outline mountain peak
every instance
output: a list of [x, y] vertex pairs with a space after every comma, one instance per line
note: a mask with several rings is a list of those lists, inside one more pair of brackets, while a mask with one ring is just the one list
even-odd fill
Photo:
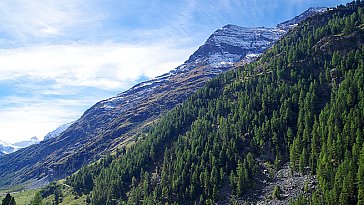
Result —
[[303, 14], [306, 12], [314, 11], [319, 12], [323, 12], [328, 8], [326, 7], [310, 7], [310, 8], [306, 10]]
[[217, 30], [226, 29], [237, 28], [241, 28], [243, 27], [236, 25], [232, 24], [228, 24], [224, 26], [220, 29]]
[[301, 14], [295, 17], [294, 18], [279, 24], [276, 26], [279, 28], [287, 31], [292, 28], [296, 26], [302, 21], [306, 19], [319, 13], [321, 13], [327, 10], [327, 7], [311, 7], [305, 11]]
[[38, 144], [40, 142], [38, 138], [35, 136], [33, 137], [29, 140], [27, 140], [19, 142], [12, 144], [13, 145], [20, 148], [24, 148], [34, 144]]

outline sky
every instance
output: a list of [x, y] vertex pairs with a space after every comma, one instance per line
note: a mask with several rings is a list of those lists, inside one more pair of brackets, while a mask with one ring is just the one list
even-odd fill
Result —
[[348, 1], [338, 0], [182, 0], [178, 1], [156, 0], [75, 0], [71, 1], [61, 0], [1, 0], [0, 6], [0, 140], [11, 143], [29, 139], [34, 136], [43, 139], [44, 135], [61, 125], [78, 119], [84, 111], [99, 101], [113, 96], [128, 89], [137, 83], [165, 73], [181, 64], [216, 30], [227, 24], [234, 24], [247, 27], [272, 27], [301, 13], [310, 7], [319, 6], [334, 6]]

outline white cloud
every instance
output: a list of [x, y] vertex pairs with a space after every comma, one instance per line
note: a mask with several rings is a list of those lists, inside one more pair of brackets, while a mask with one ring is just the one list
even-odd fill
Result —
[[12, 104], [12, 106], [0, 109], [0, 140], [12, 143], [24, 140], [27, 140], [34, 136], [36, 136], [41, 139], [50, 131], [51, 131], [60, 125], [71, 121], [78, 118], [83, 112], [78, 108], [83, 107], [87, 104], [87, 100], [62, 100], [64, 99], [55, 100], [27, 99], [19, 97], [10, 97], [1, 100]]
[[8, 80], [26, 76], [32, 79], [48, 79], [56, 81], [59, 85], [76, 86], [82, 86], [99, 87], [107, 89], [112, 89], [124, 87], [126, 82], [135, 80], [143, 76], [151, 78], [164, 73], [181, 64], [188, 56], [193, 49], [176, 48], [169, 44], [139, 45], [132, 45], [112, 43], [94, 44], [46, 45], [18, 48], [0, 50], [0, 80]]
[[36, 0], [32, 1], [26, 0], [4, 0], [0, 2], [0, 18], [1, 20], [0, 31], [13, 35], [21, 39], [36, 37], [42, 37], [60, 35], [64, 34], [65, 30], [79, 26], [84, 26], [92, 22], [94, 24], [99, 20], [103, 18], [102, 14], [97, 12], [95, 8], [91, 9], [87, 8], [89, 4], [82, 0], [67, 1], [63, 0], [41, 0], [43, 1]]

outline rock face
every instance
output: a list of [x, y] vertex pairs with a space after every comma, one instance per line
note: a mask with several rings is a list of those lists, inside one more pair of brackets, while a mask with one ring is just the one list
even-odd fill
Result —
[[116, 148], [132, 140], [132, 136], [151, 125], [161, 115], [183, 101], [213, 77], [232, 68], [234, 63], [239, 61], [248, 62], [252, 61], [286, 33], [284, 29], [274, 28], [245, 28], [233, 25], [227, 25], [213, 33], [203, 45], [181, 65], [167, 73], [151, 80], [140, 83], [128, 90], [114, 97], [99, 102], [85, 112], [81, 118], [75, 122], [59, 136], [43, 141], [36, 146], [32, 146], [11, 154], [0, 157], [0, 186], [6, 186], [36, 178], [44, 180], [45, 178], [50, 181], [64, 177], [76, 171], [82, 166], [96, 160]]
[[[226, 199], [220, 202], [219, 204], [246, 204], [269, 205], [267, 204], [282, 205], [289, 204], [291, 200], [297, 199], [297, 197], [301, 196], [308, 197], [314, 190], [317, 184], [317, 180], [315, 176], [302, 175], [291, 170], [288, 163], [283, 165], [278, 171], [273, 171], [275, 168], [270, 165], [263, 163], [263, 161], [259, 161], [258, 166], [261, 171], [257, 175], [254, 180], [256, 184], [256, 189], [246, 191], [244, 195], [240, 198], [236, 198], [228, 193]], [[273, 190], [277, 185], [281, 191], [279, 199], [276, 199], [272, 197]]]

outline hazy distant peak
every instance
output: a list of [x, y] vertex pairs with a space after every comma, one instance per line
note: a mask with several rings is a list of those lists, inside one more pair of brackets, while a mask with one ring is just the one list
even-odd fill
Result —
[[48, 133], [44, 138], [44, 140], [46, 140], [57, 137], [63, 132], [71, 125], [75, 122], [69, 122], [71, 123], [67, 123], [62, 125], [58, 127], [54, 130]]
[[33, 137], [29, 140], [18, 142], [13, 144], [11, 144], [20, 148], [24, 148], [29, 146], [35, 144], [39, 143], [41, 141], [35, 136]]

